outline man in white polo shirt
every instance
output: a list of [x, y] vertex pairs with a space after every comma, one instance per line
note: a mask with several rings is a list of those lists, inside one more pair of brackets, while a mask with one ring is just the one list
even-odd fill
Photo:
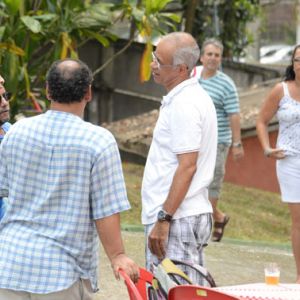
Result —
[[[200, 51], [196, 42], [190, 34], [179, 32], [175, 32], [165, 36], [158, 44], [151, 64], [152, 72], [155, 82], [165, 87], [168, 93], [163, 99], [158, 120], [154, 130], [153, 137], [145, 168], [142, 186], [142, 222], [145, 226], [145, 232], [147, 237], [146, 254], [146, 260], [147, 268], [150, 269], [152, 263], [156, 264], [165, 257], [181, 260], [203, 265], [202, 249], [208, 242], [211, 232], [212, 224], [211, 217], [212, 209], [208, 196], [208, 187], [213, 177], [213, 172], [215, 164], [217, 141], [217, 122], [215, 109], [212, 100], [199, 84], [196, 78], [190, 78], [190, 73], [199, 58]], [[191, 269], [188, 275], [196, 283], [201, 283], [201, 279]]]

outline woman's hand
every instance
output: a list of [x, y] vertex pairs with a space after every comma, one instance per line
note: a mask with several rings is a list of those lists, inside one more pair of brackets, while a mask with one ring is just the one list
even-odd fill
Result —
[[264, 153], [266, 157], [270, 157], [276, 159], [281, 159], [285, 158], [286, 154], [285, 156], [284, 150], [276, 148], [268, 148], [264, 150]]

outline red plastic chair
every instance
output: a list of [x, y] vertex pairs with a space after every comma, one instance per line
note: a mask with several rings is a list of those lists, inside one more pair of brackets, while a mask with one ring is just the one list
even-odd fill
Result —
[[179, 285], [175, 287], [174, 287], [169, 290], [168, 296], [168, 300], [241, 300], [238, 298], [221, 292], [208, 287], [205, 287], [193, 285]]
[[124, 271], [120, 269], [119, 272], [120, 274], [123, 278], [127, 288], [130, 299], [131, 300], [146, 300], [150, 299], [149, 294], [149, 287], [151, 290], [152, 284], [153, 278], [154, 278], [153, 274], [142, 268], [139, 268], [140, 276], [138, 281], [135, 285], [130, 278]]

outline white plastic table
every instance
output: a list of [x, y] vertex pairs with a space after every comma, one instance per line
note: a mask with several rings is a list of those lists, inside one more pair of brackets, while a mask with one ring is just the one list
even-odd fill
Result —
[[242, 300], [300, 300], [300, 284], [286, 284], [272, 285], [268, 285], [264, 283], [256, 283], [252, 284], [247, 284], [243, 285], [229, 286], [217, 287], [216, 289], [238, 297]]

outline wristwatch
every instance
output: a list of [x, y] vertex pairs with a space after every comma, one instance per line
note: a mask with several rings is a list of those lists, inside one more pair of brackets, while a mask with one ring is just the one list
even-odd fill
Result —
[[172, 216], [165, 211], [163, 210], [161, 210], [158, 212], [157, 219], [160, 222], [166, 221], [169, 222], [172, 220]]
[[232, 144], [232, 147], [238, 147], [236, 148], [242, 147], [242, 145], [241, 141], [237, 142], [233, 142]]

